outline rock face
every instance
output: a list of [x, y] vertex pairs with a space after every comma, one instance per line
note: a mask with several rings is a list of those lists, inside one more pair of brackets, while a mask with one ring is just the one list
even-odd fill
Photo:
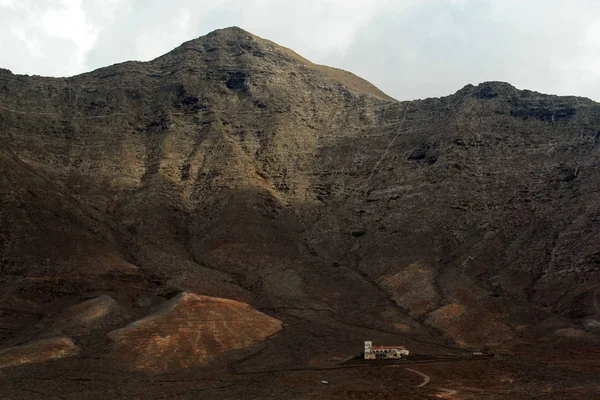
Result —
[[281, 330], [281, 322], [253, 309], [249, 305], [231, 300], [184, 293], [169, 301], [162, 311], [135, 322], [121, 329], [109, 333], [108, 336], [116, 345], [112, 356], [132, 369], [148, 373], [155, 373], [207, 365], [221, 354], [234, 350], [242, 350], [264, 341]]
[[[0, 70], [0, 324], [0, 340], [14, 339], [46, 314], [88, 298], [104, 294], [125, 299], [139, 310], [184, 291], [242, 301], [282, 319], [291, 311], [288, 350], [304, 355], [312, 350], [295, 343], [308, 338], [306, 323], [330, 324], [310, 331], [314, 335], [327, 335], [342, 323], [347, 334], [339, 345], [363, 340], [351, 333], [359, 325], [385, 332], [407, 331], [438, 344], [448, 339], [466, 346], [500, 345], [551, 317], [575, 324], [598, 315], [600, 208], [600, 105], [586, 98], [549, 96], [497, 82], [470, 85], [447, 97], [399, 103], [350, 73], [310, 63], [292, 51], [232, 27], [189, 42], [148, 63], [127, 62], [69, 78], [27, 77]], [[137, 343], [135, 326], [110, 334], [125, 347], [126, 361], [135, 368], [157, 370], [207, 361], [237, 341], [233, 335], [222, 348], [214, 335], [210, 350], [182, 340], [196, 361], [178, 359], [164, 365], [160, 355], [176, 346], [171, 339], [150, 338], [150, 332], [178, 336], [155, 322], [172, 317], [183, 330], [205, 329], [185, 318], [203, 313], [208, 299], [183, 297], [171, 306], [173, 310], [139, 322], [146, 339]], [[270, 328], [238, 339], [245, 345], [274, 331], [276, 322], [267, 322]], [[214, 303], [233, 313], [228, 304]]]

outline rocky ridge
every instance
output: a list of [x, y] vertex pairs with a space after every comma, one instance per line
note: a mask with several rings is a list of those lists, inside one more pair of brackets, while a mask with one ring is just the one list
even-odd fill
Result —
[[[103, 336], [151, 313], [182, 291], [250, 304], [271, 320], [281, 320], [286, 325], [256, 362], [266, 358], [272, 367], [307, 362], [325, 351], [344, 353], [368, 336], [377, 340], [402, 341], [417, 350], [440, 353], [488, 346], [509, 352], [522, 343], [577, 329], [594, 335], [599, 314], [600, 256], [595, 239], [599, 236], [600, 200], [600, 105], [588, 99], [545, 95], [498, 82], [469, 85], [447, 97], [405, 102], [395, 101], [365, 81], [349, 73], [311, 63], [289, 50], [234, 27], [191, 41], [148, 63], [127, 62], [69, 78], [28, 77], [0, 69], [0, 339], [6, 347], [43, 336], [54, 325], [46, 318], [73, 307], [101, 317], [101, 323], [85, 327], [80, 320], [61, 325], [60, 333], [84, 338], [82, 352], [116, 363]], [[96, 303], [78, 306], [81, 302], [101, 297]], [[199, 365], [185, 361], [180, 368]], [[163, 353], [157, 352], [151, 368]]]

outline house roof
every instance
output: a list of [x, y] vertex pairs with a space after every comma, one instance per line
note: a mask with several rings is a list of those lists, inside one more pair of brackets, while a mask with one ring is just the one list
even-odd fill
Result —
[[389, 349], [404, 350], [408, 350], [404, 347], [402, 346], [372, 346], [371, 349], [374, 350], [384, 350]]

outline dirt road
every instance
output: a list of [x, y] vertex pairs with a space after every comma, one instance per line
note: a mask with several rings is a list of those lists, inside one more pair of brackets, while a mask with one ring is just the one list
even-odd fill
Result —
[[407, 370], [414, 373], [419, 375], [423, 378], [423, 382], [416, 387], [423, 387], [429, 383], [431, 379], [429, 378], [431, 377], [421, 372], [408, 368], [405, 369]]
[[[440, 392], [434, 396], [440, 398], [453, 399], [458, 392], [456, 390], [444, 388], [434, 388], [432, 389], [437, 390]], [[405, 369], [409, 371], [419, 375], [424, 379], [416, 388], [421, 388], [427, 385], [431, 381], [431, 377], [428, 375], [419, 371], [409, 368]]]

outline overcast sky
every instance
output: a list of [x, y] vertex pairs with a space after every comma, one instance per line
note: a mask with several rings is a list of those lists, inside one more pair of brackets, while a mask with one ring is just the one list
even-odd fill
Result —
[[600, 100], [600, 0], [305, 0], [301, 1], [269, 0], [0, 0], [0, 66], [21, 74], [68, 76], [126, 60], [150, 60], [189, 40], [216, 29], [235, 25], [294, 50], [312, 61], [345, 69], [364, 77], [392, 96], [401, 100], [448, 95], [469, 83], [475, 84], [491, 80], [507, 81], [518, 87], [554, 94], [573, 94]]

